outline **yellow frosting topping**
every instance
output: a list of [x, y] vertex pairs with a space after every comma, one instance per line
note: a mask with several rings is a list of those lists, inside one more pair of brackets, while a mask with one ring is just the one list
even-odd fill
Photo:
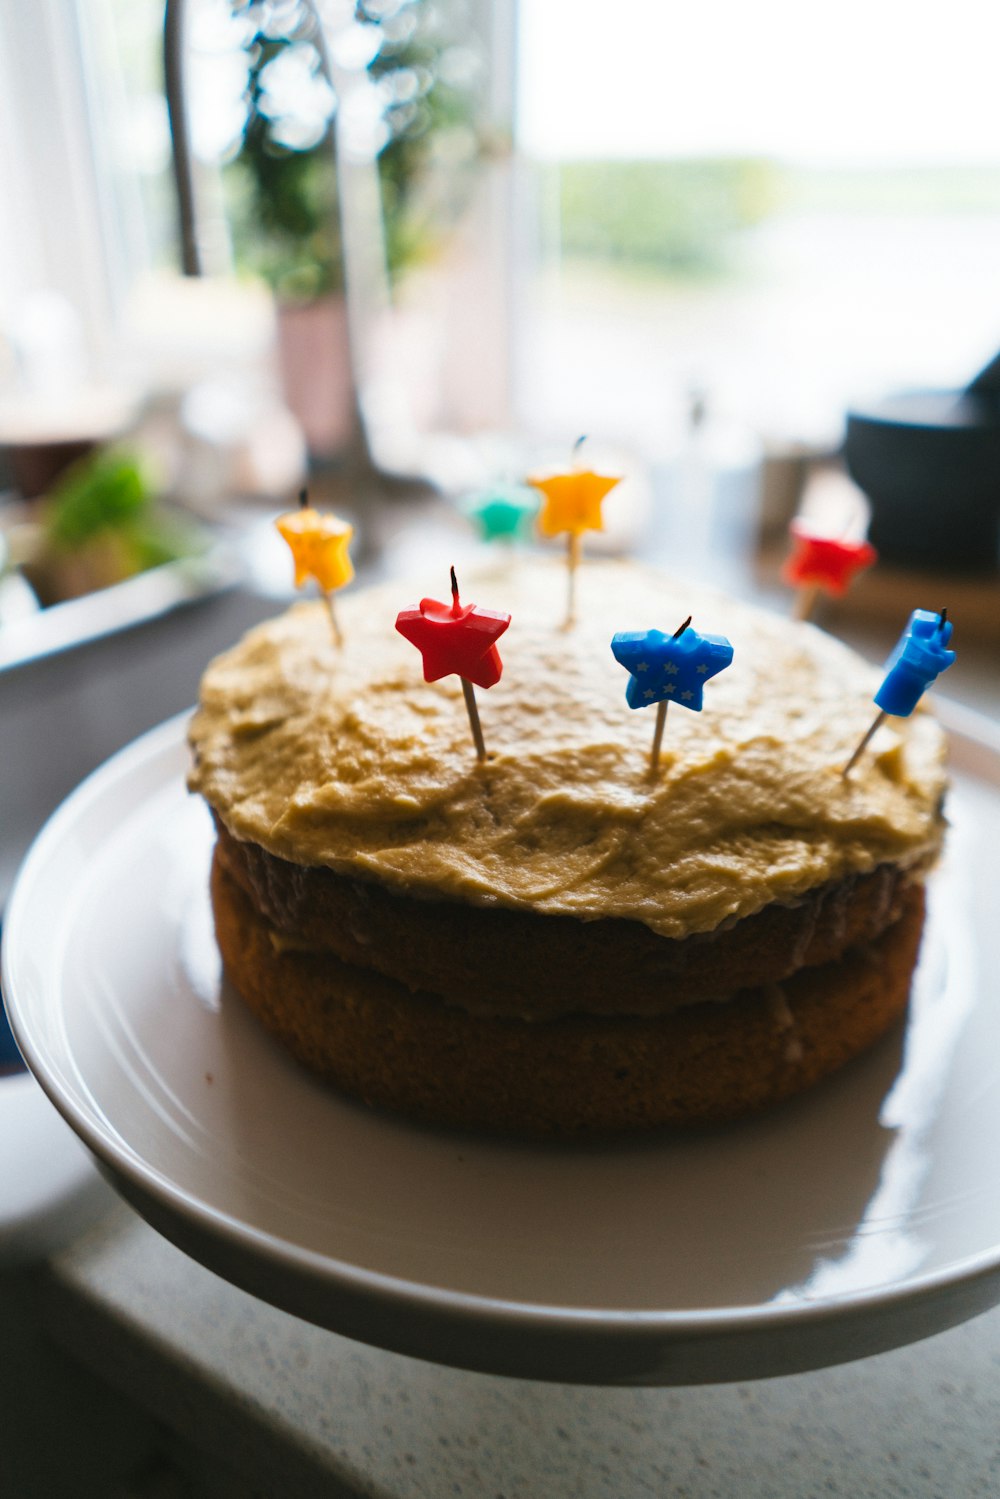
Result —
[[[196, 759], [189, 786], [204, 796], [234, 835], [295, 863], [321, 865], [404, 893], [592, 918], [629, 917], [672, 939], [710, 930], [776, 901], [791, 903], [818, 885], [893, 862], [917, 866], [934, 856], [942, 835], [944, 735], [929, 712], [887, 721], [848, 780], [840, 770], [876, 712], [872, 700], [882, 673], [820, 630], [628, 564], [594, 563], [580, 575], [579, 622], [571, 632], [561, 628], [565, 575], [557, 562], [525, 560], [462, 580], [469, 601], [511, 613], [501, 682], [478, 699], [489, 759], [477, 763], [458, 677], [425, 683], [415, 653], [393, 629], [396, 612], [421, 590], [396, 583], [359, 594], [345, 604], [348, 646], [337, 651], [321, 604], [301, 604], [255, 630], [208, 667], [190, 737]], [[625, 705], [626, 674], [611, 655], [610, 639], [617, 630], [672, 629], [689, 613], [697, 630], [729, 636], [735, 651], [732, 666], [706, 684], [702, 713], [670, 707], [658, 774], [650, 775], [649, 756], [655, 714]]]

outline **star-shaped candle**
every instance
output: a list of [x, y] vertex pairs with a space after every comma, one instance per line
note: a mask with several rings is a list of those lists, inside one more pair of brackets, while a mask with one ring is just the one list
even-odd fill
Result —
[[342, 643], [342, 636], [334, 608], [333, 593], [352, 580], [354, 573], [348, 550], [354, 527], [335, 516], [321, 514], [308, 504], [307, 491], [301, 490], [299, 498], [299, 508], [279, 516], [274, 525], [289, 547], [293, 557], [295, 587], [300, 588], [311, 578], [315, 580], [327, 606], [335, 639], [338, 645]]
[[673, 701], [694, 711], [702, 711], [704, 683], [729, 666], [733, 658], [733, 647], [726, 637], [702, 634], [691, 628], [690, 616], [671, 637], [656, 629], [640, 632], [621, 632], [612, 637], [611, 648], [616, 660], [630, 672], [625, 699], [632, 709], [658, 705], [658, 709], [650, 760], [651, 769], [655, 771], [658, 765], [668, 705]]
[[463, 511], [474, 523], [482, 540], [511, 543], [526, 537], [531, 533], [540, 503], [539, 491], [533, 486], [509, 483], [501, 483], [468, 498], [462, 504]]
[[[580, 467], [567, 472], [544, 477], [529, 478], [529, 483], [542, 493], [542, 505], [538, 519], [538, 529], [543, 536], [554, 537], [565, 533], [567, 538], [568, 599], [566, 625], [572, 625], [575, 620], [575, 581], [581, 553], [581, 537], [586, 530], [603, 530], [602, 504], [605, 497], [620, 481], [621, 476], [604, 475], [588, 468]], [[585, 439], [580, 438], [574, 447], [577, 452]]]
[[905, 629], [886, 663], [886, 675], [873, 700], [880, 711], [858, 744], [841, 774], [846, 778], [878, 729], [889, 715], [907, 717], [913, 712], [923, 694], [935, 679], [955, 661], [955, 652], [949, 648], [953, 625], [947, 618], [947, 610], [936, 612], [916, 609], [912, 613]]
[[503, 668], [495, 643], [510, 625], [511, 615], [481, 608], [473, 604], [461, 605], [455, 570], [453, 566], [450, 571], [452, 599], [450, 604], [424, 597], [418, 607], [399, 611], [395, 628], [421, 651], [425, 681], [432, 682], [454, 673], [460, 677], [478, 760], [485, 760], [486, 752], [473, 684], [488, 690], [500, 680]]
[[782, 569], [782, 578], [797, 589], [794, 617], [808, 619], [820, 591], [839, 597], [845, 594], [857, 574], [872, 566], [877, 561], [878, 553], [867, 540], [836, 538], [817, 533], [801, 520], [793, 520], [790, 527], [793, 549]]

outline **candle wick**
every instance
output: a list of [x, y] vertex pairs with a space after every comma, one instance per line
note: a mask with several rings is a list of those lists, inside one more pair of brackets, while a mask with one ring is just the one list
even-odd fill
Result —
[[689, 615], [687, 618], [674, 633], [672, 639], [678, 639], [691, 624], [693, 616]]
[[575, 457], [578, 454], [582, 446], [587, 440], [587, 434], [581, 434], [576, 440], [573, 445], [572, 452]]
[[460, 611], [459, 590], [455, 568], [451, 565], [450, 572], [450, 576], [452, 599], [452, 611], [453, 615], [457, 615]]
[[948, 612], [947, 607], [939, 611], [938, 631], [942, 632], [947, 621]]
[[308, 492], [306, 488], [302, 488], [299, 492], [298, 500], [300, 508], [304, 509], [308, 507]]

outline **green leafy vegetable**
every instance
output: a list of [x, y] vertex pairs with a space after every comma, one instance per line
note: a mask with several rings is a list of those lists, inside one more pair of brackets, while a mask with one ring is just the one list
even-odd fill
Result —
[[68, 551], [77, 550], [100, 534], [109, 531], [130, 533], [148, 516], [154, 497], [153, 489], [140, 461], [133, 454], [117, 449], [105, 449], [75, 464], [60, 478], [50, 495], [46, 523], [47, 538], [53, 546]]

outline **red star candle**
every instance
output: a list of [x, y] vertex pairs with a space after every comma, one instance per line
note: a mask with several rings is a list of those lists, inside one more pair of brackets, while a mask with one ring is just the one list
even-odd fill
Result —
[[[620, 476], [603, 475], [591, 469], [577, 468], [569, 472], [543, 477], [529, 478], [528, 482], [542, 494], [542, 506], [537, 520], [541, 536], [552, 537], [565, 533], [567, 538], [568, 595], [566, 625], [571, 626], [575, 620], [575, 581], [581, 553], [581, 540], [584, 530], [603, 530], [602, 504], [605, 497], [620, 481]], [[585, 439], [581, 437], [575, 445], [577, 451]]]
[[820, 590], [837, 597], [845, 594], [857, 574], [872, 566], [877, 560], [877, 551], [865, 540], [836, 539], [814, 532], [802, 520], [793, 520], [790, 527], [793, 549], [783, 568], [782, 578], [798, 589], [794, 614], [797, 619], [808, 619]]
[[488, 689], [501, 680], [502, 664], [495, 643], [510, 625], [511, 615], [460, 603], [455, 567], [451, 567], [451, 604], [423, 598], [418, 607], [399, 611], [395, 628], [421, 651], [425, 681], [431, 682], [456, 673], [461, 680], [478, 760], [485, 760], [486, 752], [473, 685]]
[[276, 529], [289, 546], [294, 562], [296, 587], [301, 588], [311, 577], [316, 581], [328, 610], [335, 639], [338, 645], [342, 644], [342, 636], [334, 607], [333, 592], [352, 580], [354, 571], [348, 552], [348, 545], [353, 535], [353, 526], [332, 515], [322, 515], [309, 505], [306, 490], [301, 490], [299, 498], [299, 509], [279, 516], [275, 523]]

